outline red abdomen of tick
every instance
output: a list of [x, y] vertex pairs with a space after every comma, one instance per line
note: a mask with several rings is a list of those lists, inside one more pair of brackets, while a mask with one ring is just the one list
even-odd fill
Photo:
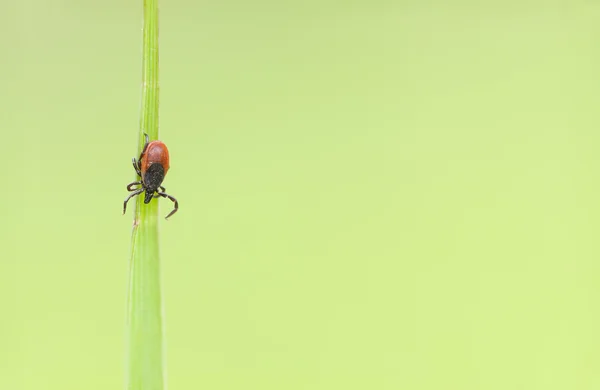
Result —
[[159, 141], [151, 141], [148, 145], [146, 150], [143, 155], [141, 159], [141, 172], [143, 177], [146, 171], [150, 165], [158, 163], [162, 165], [164, 169], [164, 174], [165, 176], [169, 168], [169, 154], [168, 150], [166, 146], [163, 142]]

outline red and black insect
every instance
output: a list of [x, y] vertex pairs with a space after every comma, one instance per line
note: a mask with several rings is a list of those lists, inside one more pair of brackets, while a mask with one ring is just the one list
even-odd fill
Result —
[[[178, 201], [172, 196], [166, 193], [166, 189], [161, 185], [169, 168], [169, 153], [165, 144], [158, 140], [150, 142], [147, 134], [145, 134], [145, 144], [138, 161], [134, 157], [132, 160], [134, 168], [141, 180], [133, 182], [127, 185], [127, 190], [132, 192], [125, 200], [123, 206], [123, 214], [125, 214], [127, 203], [131, 198], [140, 194], [145, 191], [144, 203], [147, 204], [154, 198], [162, 197], [167, 198], [174, 202], [174, 209], [166, 216], [166, 220], [178, 210]], [[139, 185], [140, 187], [134, 188]]]

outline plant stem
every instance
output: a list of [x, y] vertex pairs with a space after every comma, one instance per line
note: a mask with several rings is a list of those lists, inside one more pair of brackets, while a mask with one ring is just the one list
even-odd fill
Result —
[[[163, 322], [162, 299], [160, 281], [160, 268], [158, 222], [158, 202], [143, 203], [143, 195], [137, 197], [132, 235], [128, 298], [127, 323], [127, 351], [126, 390], [160, 390], [164, 389], [163, 342]], [[157, 0], [144, 0], [142, 88], [140, 123], [137, 159], [144, 143], [144, 133], [148, 134], [151, 140], [158, 139], [158, 115], [159, 97], [158, 74], [158, 29]]]

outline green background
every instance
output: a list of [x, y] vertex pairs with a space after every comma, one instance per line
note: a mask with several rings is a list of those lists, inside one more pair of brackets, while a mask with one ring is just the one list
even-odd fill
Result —
[[[201, 2], [177, 0], [161, 2], [161, 138], [171, 150], [171, 168], [164, 184], [180, 202], [180, 212], [160, 227], [170, 389], [600, 389], [600, 292], [598, 172], [600, 138], [598, 117], [600, 5], [592, 1], [403, 1]], [[121, 389], [124, 382], [125, 305], [132, 215], [120, 216], [126, 184], [135, 178], [130, 160], [136, 152], [141, 72], [141, 2], [29, 1], [0, 2], [0, 118], [3, 198], [0, 211], [0, 389]], [[171, 203], [161, 199], [161, 215], [170, 211]]]

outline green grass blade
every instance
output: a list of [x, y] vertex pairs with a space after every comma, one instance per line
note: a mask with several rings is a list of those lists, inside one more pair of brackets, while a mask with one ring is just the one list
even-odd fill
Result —
[[[127, 369], [126, 390], [160, 390], [164, 389], [163, 342], [163, 317], [160, 281], [160, 268], [158, 224], [158, 202], [154, 201], [143, 205], [143, 196], [138, 196], [136, 201], [134, 225], [132, 235], [127, 318]], [[158, 139], [158, 108], [159, 104], [158, 69], [158, 29], [157, 0], [144, 0], [143, 45], [142, 98], [138, 144], [138, 157], [144, 142], [144, 132], [148, 133], [151, 140]]]

